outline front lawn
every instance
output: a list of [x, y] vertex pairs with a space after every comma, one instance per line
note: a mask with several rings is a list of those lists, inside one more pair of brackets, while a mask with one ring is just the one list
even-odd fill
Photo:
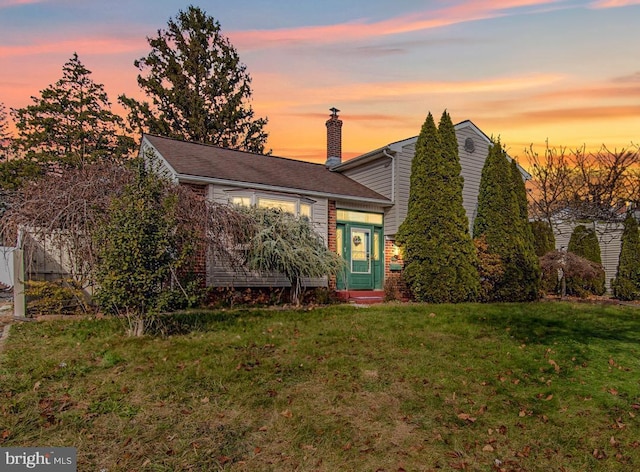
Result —
[[67, 320], [14, 324], [0, 356], [0, 446], [72, 446], [78, 449], [79, 471], [209, 471], [214, 470], [270, 471], [397, 471], [430, 470], [581, 471], [640, 470], [640, 309], [567, 303], [537, 303], [533, 304], [383, 305], [366, 308], [340, 306], [304, 311], [246, 310], [193, 313], [174, 316], [174, 326], [188, 327], [184, 334], [162, 337], [128, 338], [121, 322], [115, 319]]

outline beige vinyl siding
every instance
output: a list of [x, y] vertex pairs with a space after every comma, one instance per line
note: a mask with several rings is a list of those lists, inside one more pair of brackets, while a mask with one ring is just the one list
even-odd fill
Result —
[[[459, 156], [461, 168], [461, 175], [464, 179], [463, 188], [463, 204], [469, 223], [470, 232], [472, 232], [473, 225], [477, 212], [477, 202], [482, 171], [489, 149], [489, 144], [484, 136], [480, 136], [472, 127], [462, 127], [456, 130], [456, 135], [458, 143]], [[475, 148], [474, 153], [470, 153], [465, 150], [465, 142], [467, 138], [472, 138]]]
[[621, 247], [621, 240], [624, 226], [620, 223], [607, 223], [599, 222], [595, 224], [563, 221], [554, 223], [553, 228], [556, 241], [556, 249], [567, 249], [568, 247], [573, 228], [581, 224], [586, 226], [595, 228], [600, 247], [602, 264], [605, 271], [605, 284], [608, 291], [610, 291], [610, 282], [616, 275]]
[[385, 235], [395, 235], [400, 225], [407, 215], [410, 190], [410, 181], [412, 160], [415, 154], [415, 142], [403, 146], [401, 151], [396, 154], [396, 187], [395, 191], [396, 195], [394, 207], [390, 211], [389, 225], [385, 225]]
[[348, 177], [391, 200], [393, 199], [392, 193], [392, 159], [383, 155], [381, 158], [369, 163], [353, 169], [345, 170], [342, 174]]
[[[232, 267], [227, 261], [217, 260], [210, 256], [207, 262], [207, 286], [228, 287], [286, 287], [290, 285], [287, 279], [280, 274], [260, 274]], [[328, 200], [315, 197], [311, 199], [315, 202], [312, 206], [313, 218], [312, 224], [314, 228], [326, 243], [328, 236]], [[209, 184], [208, 197], [213, 201], [222, 204], [227, 204], [231, 195], [236, 191], [244, 191], [250, 192], [254, 190], [237, 187]], [[327, 286], [327, 278], [316, 278], [312, 279], [304, 279], [302, 284], [308, 287]], [[291, 194], [290, 198], [299, 198], [305, 196], [298, 194]], [[264, 191], [256, 191], [260, 195], [270, 195]], [[274, 197], [285, 195], [278, 193]]]

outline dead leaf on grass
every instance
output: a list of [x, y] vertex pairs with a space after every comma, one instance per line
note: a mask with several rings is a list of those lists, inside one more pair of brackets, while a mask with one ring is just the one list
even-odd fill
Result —
[[549, 364], [553, 366], [556, 373], [558, 373], [560, 372], [560, 368], [558, 364], [553, 359], [549, 359]]
[[286, 418], [292, 418], [293, 415], [291, 411], [287, 409], [280, 413], [281, 415], [282, 416]]
[[610, 388], [607, 392], [614, 396], [617, 396], [619, 392], [614, 388]]
[[494, 452], [494, 448], [489, 444], [488, 444], [484, 446], [482, 450], [485, 452]]
[[476, 418], [469, 415], [470, 414], [465, 413], [461, 413], [457, 415], [458, 418], [464, 421], [469, 421], [467, 422], [474, 423], [476, 420]]

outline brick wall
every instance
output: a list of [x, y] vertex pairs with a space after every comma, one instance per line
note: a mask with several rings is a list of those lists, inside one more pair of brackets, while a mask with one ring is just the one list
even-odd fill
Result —
[[[329, 200], [328, 203], [328, 249], [333, 252], [337, 252], [337, 241], [336, 237], [337, 219], [337, 215], [336, 202], [333, 200]], [[332, 275], [328, 282], [330, 289], [334, 290], [337, 288], [336, 277]]]

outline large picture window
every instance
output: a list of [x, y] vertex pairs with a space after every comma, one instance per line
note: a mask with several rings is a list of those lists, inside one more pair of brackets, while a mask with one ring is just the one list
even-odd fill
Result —
[[257, 192], [247, 191], [231, 191], [231, 195], [229, 198], [229, 202], [234, 205], [243, 206], [248, 207], [254, 205], [261, 208], [275, 208], [292, 214], [296, 216], [305, 217], [312, 221], [313, 205], [314, 201], [303, 197], [292, 197], [267, 194], [261, 194]]

